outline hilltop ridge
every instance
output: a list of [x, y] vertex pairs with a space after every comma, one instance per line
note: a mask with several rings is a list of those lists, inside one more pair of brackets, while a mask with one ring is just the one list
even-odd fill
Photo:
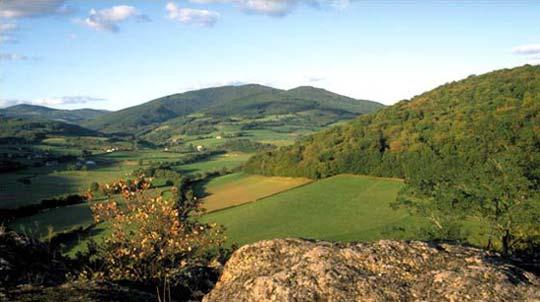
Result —
[[343, 119], [349, 119], [359, 114], [374, 111], [384, 106], [375, 102], [354, 99], [332, 93], [326, 90], [301, 87], [289, 90], [283, 90], [256, 84], [248, 84], [240, 86], [227, 86], [204, 89], [175, 94], [156, 99], [149, 102], [104, 115], [85, 123], [85, 127], [105, 132], [127, 132], [131, 133], [144, 132], [157, 127], [163, 123], [174, 119], [184, 118], [192, 114], [202, 114], [206, 117], [235, 117], [264, 116], [280, 114], [301, 114], [308, 118], [321, 115], [329, 118], [328, 123]]
[[486, 154], [501, 154], [505, 152], [516, 155], [539, 154], [540, 130], [540, 66], [525, 65], [517, 68], [500, 70], [443, 85], [409, 100], [403, 101], [370, 114], [363, 115], [343, 125], [316, 133], [291, 146], [284, 147], [276, 151], [260, 153], [247, 163], [246, 171], [257, 174], [322, 178], [341, 173], [365, 174], [378, 176], [405, 177], [419, 173], [421, 167], [429, 167], [434, 174], [443, 159], [455, 158], [455, 165], [470, 166], [475, 162], [484, 162]]
[[78, 123], [84, 121], [93, 119], [111, 112], [106, 110], [100, 110], [84, 108], [82, 109], [69, 110], [55, 109], [43, 106], [27, 104], [20, 104], [1, 109], [0, 110], [0, 114], [8, 117], [25, 118], [36, 118], [72, 123]]

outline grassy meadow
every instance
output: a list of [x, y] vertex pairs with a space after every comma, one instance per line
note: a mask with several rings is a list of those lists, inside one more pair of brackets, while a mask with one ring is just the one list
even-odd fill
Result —
[[220, 170], [224, 168], [231, 169], [238, 167], [250, 158], [252, 154], [233, 152], [211, 157], [207, 160], [179, 166], [175, 167], [175, 169], [181, 172], [188, 173], [193, 173]]
[[203, 207], [209, 212], [225, 208], [242, 204], [253, 201], [306, 184], [311, 182], [311, 180], [303, 178], [275, 177], [268, 177], [257, 175], [251, 175], [240, 172], [219, 177], [213, 179], [207, 183], [196, 188], [198, 195], [203, 197]]
[[69, 230], [80, 227], [86, 227], [92, 224], [93, 220], [92, 213], [88, 204], [77, 204], [77, 205], [55, 208], [32, 216], [20, 218], [11, 223], [10, 227], [19, 232], [35, 238], [46, 239], [50, 232], [55, 233]]
[[[88, 189], [92, 182], [106, 183], [119, 178], [123, 178], [131, 174], [133, 170], [139, 168], [138, 160], [143, 159], [143, 164], [148, 165], [153, 162], [164, 162], [177, 160], [182, 158], [183, 154], [153, 150], [138, 150], [134, 151], [122, 151], [111, 153], [95, 154], [90, 159], [96, 162], [96, 166], [90, 167], [87, 171], [79, 170], [68, 171], [65, 164], [60, 164], [55, 166], [32, 168], [10, 173], [0, 173], [0, 208], [13, 208], [37, 203], [44, 199], [63, 194], [80, 193]], [[20, 179], [29, 179], [30, 183], [22, 183]]]
[[[79, 194], [87, 190], [93, 182], [106, 183], [122, 178], [130, 177], [134, 170], [158, 163], [175, 162], [191, 154], [165, 151], [164, 149], [151, 149], [121, 150], [108, 153], [101, 150], [90, 150], [94, 153], [86, 159], [96, 162], [96, 166], [89, 166], [87, 170], [74, 170], [67, 168], [73, 165], [73, 161], [66, 163], [58, 163], [48, 166], [32, 167], [8, 173], [0, 173], [0, 208], [15, 208], [38, 203], [45, 199], [67, 194]], [[89, 226], [93, 222], [88, 203], [50, 209], [31, 216], [19, 218], [9, 222], [10, 227], [20, 232], [37, 238], [44, 239], [56, 233]], [[225, 168], [230, 169], [238, 167], [252, 155], [236, 152], [224, 154], [193, 163], [174, 167], [179, 172], [186, 174], [219, 170]], [[21, 147], [15, 146], [3, 145], [1, 152], [19, 154], [26, 152], [24, 156], [29, 156], [44, 152], [77, 156], [81, 155], [81, 150], [72, 149], [65, 145], [65, 139], [60, 137], [46, 139], [42, 144]], [[161, 179], [154, 179], [153, 184], [157, 186], [164, 186], [165, 181]], [[153, 190], [148, 194], [157, 194], [169, 187], [164, 187]], [[75, 243], [72, 250], [76, 251], [81, 249], [82, 245]], [[98, 230], [107, 229], [103, 226], [97, 226]], [[102, 231], [93, 233], [98, 235]]]
[[389, 205], [393, 201], [404, 184], [399, 180], [371, 177], [366, 176], [338, 175], [259, 200], [259, 201], [207, 214], [203, 219], [208, 222], [216, 222], [226, 227], [229, 244], [235, 243], [243, 244], [265, 239], [288, 237], [298, 237], [329, 240], [351, 241], [362, 240], [373, 240], [387, 237], [386, 232], [393, 226], [414, 221], [406, 212], [392, 210]]

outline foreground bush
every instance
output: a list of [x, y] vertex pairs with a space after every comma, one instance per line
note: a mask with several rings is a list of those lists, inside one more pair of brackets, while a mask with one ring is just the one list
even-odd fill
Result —
[[129, 183], [121, 181], [115, 183], [115, 187], [121, 187], [122, 203], [111, 199], [104, 203], [96, 203], [91, 206], [96, 223], [107, 222], [110, 227], [110, 231], [101, 243], [90, 246], [86, 261], [90, 264], [83, 270], [82, 277], [101, 280], [134, 282], [147, 287], [154, 287], [163, 300], [170, 300], [171, 289], [190, 287], [191, 275], [200, 273], [201, 268], [209, 267], [219, 256], [220, 248], [225, 239], [220, 228], [215, 225], [203, 224], [193, 218], [201, 212], [200, 203], [195, 200], [188, 202], [180, 199], [174, 190], [171, 198], [156, 197], [149, 193], [150, 179], [139, 178]]

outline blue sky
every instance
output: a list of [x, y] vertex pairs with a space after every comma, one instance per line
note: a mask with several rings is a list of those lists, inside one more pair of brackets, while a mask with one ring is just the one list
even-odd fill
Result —
[[449, 81], [501, 68], [540, 63], [540, 1], [445, 2], [314, 0], [257, 0], [123, 1], [3, 0], [0, 5], [0, 106], [22, 103], [42, 104], [57, 108], [102, 108], [115, 110], [139, 104], [161, 96], [206, 87], [245, 83], [258, 83], [285, 89], [303, 85], [316, 86], [356, 98], [370, 99], [388, 104], [411, 97]]

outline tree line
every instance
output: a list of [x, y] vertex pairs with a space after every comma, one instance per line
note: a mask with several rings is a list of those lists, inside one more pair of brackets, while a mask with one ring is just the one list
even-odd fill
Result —
[[318, 179], [342, 173], [348, 173], [405, 178], [407, 185], [398, 200], [398, 205], [427, 218], [432, 226], [426, 233], [439, 238], [460, 238], [464, 236], [463, 218], [474, 221], [486, 230], [484, 236], [488, 247], [500, 250], [507, 254], [524, 249], [533, 250], [540, 242], [540, 209], [539, 205], [540, 178], [540, 66], [527, 65], [519, 68], [501, 70], [479, 76], [471, 76], [462, 81], [449, 83], [412, 99], [359, 118], [352, 122], [312, 135], [293, 145], [256, 155], [244, 166], [248, 172], [266, 175], [301, 176]]

